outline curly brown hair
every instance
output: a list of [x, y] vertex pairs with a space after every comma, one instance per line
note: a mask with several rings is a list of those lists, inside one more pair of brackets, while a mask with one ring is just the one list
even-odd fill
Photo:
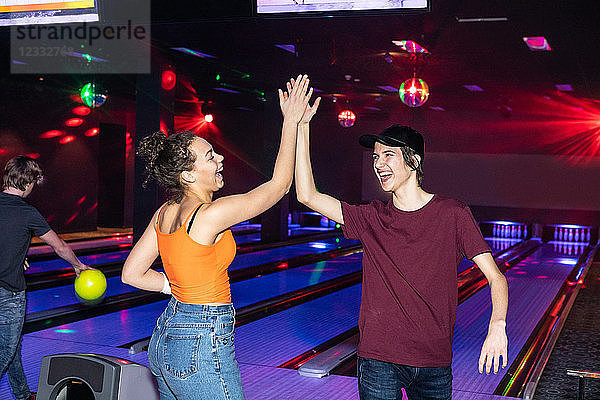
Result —
[[190, 146], [193, 140], [198, 137], [192, 132], [186, 131], [173, 134], [168, 136], [164, 133], [159, 131], [144, 137], [141, 141], [136, 154], [146, 160], [146, 178], [141, 186], [146, 187], [148, 181], [153, 178], [166, 190], [170, 202], [180, 203], [184, 196], [185, 188], [181, 181], [180, 176], [183, 171], [191, 171], [196, 158], [195, 154], [190, 150]]

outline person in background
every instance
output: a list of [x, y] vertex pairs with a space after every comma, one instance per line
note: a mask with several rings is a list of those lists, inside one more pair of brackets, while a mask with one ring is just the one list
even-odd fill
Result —
[[33, 236], [37, 236], [54, 249], [57, 255], [71, 264], [78, 276], [82, 270], [90, 269], [77, 258], [71, 249], [51, 228], [36, 208], [30, 205], [24, 200], [41, 181], [43, 176], [40, 166], [34, 159], [24, 156], [18, 156], [8, 161], [4, 169], [3, 182], [3, 190], [0, 194], [0, 356], [0, 370], [3, 375], [6, 371], [14, 397], [19, 400], [35, 398], [35, 393], [30, 392], [21, 361], [21, 336], [26, 311], [25, 280], [24, 271], [28, 266], [26, 256]]

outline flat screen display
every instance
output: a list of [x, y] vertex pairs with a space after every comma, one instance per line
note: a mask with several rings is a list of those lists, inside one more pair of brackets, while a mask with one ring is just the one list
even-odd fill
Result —
[[0, 26], [64, 23], [79, 22], [95, 22], [99, 21], [98, 5], [98, 0], [80, 0], [76, 1], [62, 0], [0, 0]]
[[362, 0], [348, 1], [326, 0], [256, 0], [256, 13], [263, 16], [280, 14], [289, 15], [293, 14], [302, 15], [323, 15], [350, 14], [354, 12], [368, 13], [371, 12], [408, 12], [429, 11], [430, 7], [430, 0]]

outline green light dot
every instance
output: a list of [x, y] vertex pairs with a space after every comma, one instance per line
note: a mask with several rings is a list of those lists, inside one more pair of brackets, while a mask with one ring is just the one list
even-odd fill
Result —
[[217, 74], [216, 76], [216, 80], [220, 80], [221, 78], [220, 74]]
[[339, 224], [340, 223], [336, 224], [336, 228], [340, 228], [342, 226]]
[[336, 243], [339, 243], [340, 241], [340, 239], [338, 238], [336, 238]]

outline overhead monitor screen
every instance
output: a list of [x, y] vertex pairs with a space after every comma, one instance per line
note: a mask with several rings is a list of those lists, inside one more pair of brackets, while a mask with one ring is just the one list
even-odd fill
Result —
[[0, 26], [40, 24], [65, 23], [78, 22], [94, 22], [99, 21], [98, 4], [98, 0], [81, 0], [77, 1], [61, 0], [0, 0]]
[[430, 0], [362, 0], [348, 1], [326, 0], [256, 0], [256, 11], [258, 15], [297, 14], [307, 14], [305, 15], [318, 14], [330, 15], [339, 14], [347, 14], [355, 11], [364, 12], [383, 12], [387, 11], [396, 12], [408, 12], [429, 11], [430, 7]]

